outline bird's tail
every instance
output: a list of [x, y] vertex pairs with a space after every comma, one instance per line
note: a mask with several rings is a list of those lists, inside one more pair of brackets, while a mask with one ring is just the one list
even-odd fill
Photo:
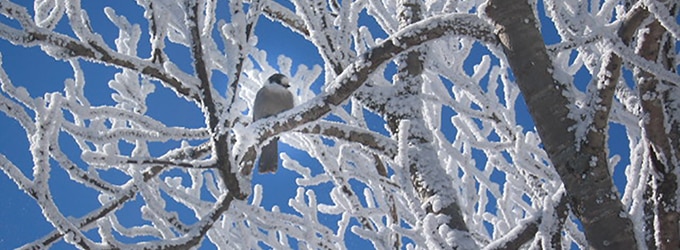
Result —
[[258, 169], [260, 173], [268, 173], [266, 172], [274, 173], [277, 171], [278, 165], [278, 138], [274, 138], [266, 145], [262, 149], [259, 161]]

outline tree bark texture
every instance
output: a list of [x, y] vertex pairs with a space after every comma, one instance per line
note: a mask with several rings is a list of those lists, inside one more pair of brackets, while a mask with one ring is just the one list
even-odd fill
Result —
[[[649, 163], [652, 173], [649, 188], [650, 204], [652, 209], [644, 212], [652, 212], [645, 217], [653, 218], [653, 228], [647, 228], [647, 233], [652, 235], [647, 235], [648, 241], [653, 238], [655, 247], [659, 249], [680, 249], [680, 213], [677, 206], [677, 192], [678, 188], [677, 169], [679, 155], [677, 115], [678, 111], [671, 98], [673, 89], [668, 84], [657, 79], [649, 72], [638, 70], [636, 76], [639, 85], [638, 89], [643, 113], [643, 122], [644, 136], [649, 142]], [[675, 53], [671, 49], [667, 32], [656, 19], [647, 25], [648, 32], [644, 34], [639, 55], [652, 62], [661, 62], [666, 69], [672, 70], [673, 64], [669, 59], [669, 53]]]
[[[572, 211], [580, 220], [583, 225], [586, 237], [591, 249], [629, 249], [637, 246], [633, 231], [633, 224], [626, 214], [612, 181], [608, 168], [606, 144], [605, 136], [588, 134], [585, 143], [580, 143], [573, 130], [573, 126], [579, 122], [568, 116], [573, 103], [563, 94], [569, 91], [565, 84], [557, 81], [552, 74], [554, 67], [549, 57], [531, 5], [527, 1], [517, 0], [490, 0], [485, 11], [494, 23], [505, 54], [533, 119], [546, 151], [564, 184]], [[607, 121], [608, 110], [604, 115], [593, 119], [604, 119], [604, 121], [594, 121], [595, 125]]]

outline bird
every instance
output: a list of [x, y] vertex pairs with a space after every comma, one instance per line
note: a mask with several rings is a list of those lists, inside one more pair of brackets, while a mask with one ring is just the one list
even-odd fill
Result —
[[[258, 91], [255, 98], [253, 106], [253, 119], [254, 121], [276, 115], [282, 112], [290, 109], [294, 107], [294, 99], [292, 94], [288, 89], [290, 86], [290, 81], [288, 77], [279, 73], [275, 73], [270, 76], [267, 81]], [[278, 168], [278, 137], [274, 137], [262, 148], [258, 164], [258, 169], [259, 173], [275, 173]]]

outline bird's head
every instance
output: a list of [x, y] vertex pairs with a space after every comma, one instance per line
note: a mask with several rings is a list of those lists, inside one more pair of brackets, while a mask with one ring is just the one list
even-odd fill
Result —
[[284, 75], [279, 73], [275, 73], [268, 78], [268, 82], [273, 84], [277, 84], [282, 86], [286, 88], [290, 87], [289, 77], [288, 79], [288, 77]]

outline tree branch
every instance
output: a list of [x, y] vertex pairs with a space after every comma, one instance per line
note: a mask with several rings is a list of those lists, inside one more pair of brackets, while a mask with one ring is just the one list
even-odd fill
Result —
[[51, 157], [58, 162], [61, 167], [69, 174], [70, 178], [87, 186], [91, 187], [96, 190], [103, 193], [114, 194], [112, 195], [118, 194], [121, 190], [119, 187], [103, 180], [95, 175], [92, 175], [80, 168], [68, 158], [68, 156], [63, 153], [60, 148], [56, 136], [51, 143], [49, 150]]
[[0, 167], [7, 176], [12, 180], [13, 180], [18, 187], [25, 192], [35, 199], [37, 195], [36, 190], [32, 187], [34, 187], [33, 182], [24, 175], [21, 170], [2, 154], [0, 154]]
[[397, 154], [397, 144], [393, 140], [373, 131], [361, 129], [356, 127], [334, 122], [320, 121], [308, 126], [304, 126], [299, 129], [294, 130], [303, 133], [314, 134], [318, 134], [360, 144], [378, 152], [390, 158], [394, 158]]
[[[247, 46], [249, 46], [250, 39], [259, 18], [261, 12], [260, 8], [264, 8], [260, 5], [267, 3], [277, 4], [272, 1], [253, 0], [246, 16], [246, 21], [247, 23], [245, 29], [244, 34], [237, 34], [243, 36], [243, 40], [246, 44], [238, 43], [238, 47], [237, 62], [235, 66], [235, 71], [233, 76], [233, 80], [229, 83], [228, 108], [227, 114], [231, 115], [233, 105], [236, 101], [239, 90], [239, 86], [244, 64], [248, 54]], [[229, 124], [225, 124], [228, 128], [232, 124], [238, 122], [240, 115], [238, 115], [233, 121], [227, 120]], [[238, 2], [235, 6], [242, 7], [242, 5]], [[243, 11], [242, 9], [240, 10], [232, 10], [232, 12]], [[237, 16], [234, 12], [231, 16]]]
[[[118, 192], [118, 196], [112, 199], [97, 209], [78, 219], [72, 222], [76, 227], [81, 229], [86, 227], [122, 207], [128, 201], [135, 197], [140, 188], [135, 179], [131, 179], [126, 183], [122, 185], [123, 189]], [[166, 156], [161, 158], [180, 160], [181, 159], [198, 159], [203, 157], [212, 150], [209, 143], [204, 143], [191, 150], [181, 149], [169, 152]], [[22, 246], [21, 249], [41, 249], [49, 246], [63, 237], [65, 233], [55, 230], [49, 234], [34, 242]], [[142, 173], [142, 181], [147, 182], [162, 172], [168, 169], [163, 166], [155, 166]], [[2, 158], [0, 158], [0, 163], [2, 163]]]
[[269, 19], [280, 22], [294, 31], [302, 35], [309, 40], [310, 33], [303, 20], [293, 12], [281, 5], [275, 1], [264, 1], [264, 6], [263, 10], [265, 14]]
[[[160, 80], [166, 84], [177, 93], [191, 100], [200, 101], [198, 93], [190, 86], [196, 81], [193, 79], [179, 79], [169, 73], [158, 64], [141, 59], [116, 52], [102, 45], [91, 41], [87, 42], [79, 41], [65, 35], [57, 33], [53, 31], [33, 26], [28, 22], [20, 22], [25, 30], [18, 30], [4, 24], [0, 24], [0, 37], [16, 45], [21, 45], [27, 47], [32, 47], [42, 45], [63, 49], [62, 53], [57, 55], [50, 53], [54, 58], [61, 59], [72, 57], [79, 57], [91, 61], [104, 64], [111, 64], [123, 68], [131, 69], [153, 78]], [[28, 15], [26, 9], [8, 1], [2, 1], [0, 4], [0, 11], [4, 14], [12, 18], [22, 20], [24, 15]]]
[[[519, 249], [525, 244], [536, 237], [539, 227], [544, 221], [542, 215], [537, 215], [523, 219], [518, 225], [502, 237], [488, 244], [483, 250], [517, 249]], [[566, 193], [562, 192], [557, 202], [553, 202], [555, 208], [549, 209], [553, 211], [553, 216], [557, 217], [555, 221], [563, 221], [568, 217], [568, 205]], [[552, 246], [560, 246], [560, 242], [552, 242]], [[561, 235], [561, 230], [558, 230], [551, 233]], [[561, 229], [562, 225], [556, 225]]]
[[210, 211], [198, 222], [190, 230], [188, 234], [178, 238], [166, 240], [158, 243], [152, 242], [146, 242], [132, 246], [133, 249], [165, 249], [169, 250], [178, 249], [190, 249], [195, 246], [199, 245], [208, 231], [213, 225], [222, 215], [222, 214], [228, 210], [235, 197], [229, 192], [221, 196]]
[[[368, 78], [376, 69], [400, 53], [429, 41], [448, 35], [472, 37], [488, 44], [496, 44], [497, 40], [490, 26], [475, 15], [465, 14], [449, 14], [426, 19], [408, 26], [361, 56], [352, 64], [345, 69], [331, 85], [333, 86], [329, 92], [323, 93], [309, 101], [274, 117], [259, 120], [251, 124], [246, 128], [250, 131], [256, 131], [255, 143], [248, 145], [247, 151], [254, 152], [254, 145], [262, 142], [268, 138], [293, 129], [301, 125], [319, 119], [347, 100]], [[240, 157], [241, 168], [252, 168], [252, 161], [248, 161], [248, 157]]]
[[[581, 221], [589, 244], [594, 248], [627, 248], [636, 245], [632, 222], [626, 215], [625, 210], [619, 199], [612, 199], [618, 196], [609, 171], [606, 150], [606, 141], [595, 137], [586, 139], [590, 142], [583, 148], [582, 138], [575, 136], [572, 130], [578, 122], [573, 117], [569, 110], [575, 106], [564, 93], [569, 91], [570, 83], [560, 82], [553, 75], [554, 70], [552, 61], [549, 57], [532, 8], [526, 1], [490, 0], [485, 11], [495, 24], [505, 54], [537, 128], [538, 133], [552, 163], [559, 174], [567, 191], [572, 209]], [[609, 110], [605, 111], [597, 118], [607, 122]], [[607, 229], [612, 227], [621, 229], [614, 231]]]
[[210, 132], [214, 135], [218, 133], [219, 119], [220, 114], [217, 108], [217, 104], [213, 94], [213, 90], [207, 66], [204, 58], [203, 43], [203, 37], [201, 34], [198, 20], [197, 20], [200, 14], [199, 9], [199, 3], [196, 1], [187, 1], [187, 8], [191, 13], [186, 14], [188, 26], [191, 36], [191, 43], [190, 48], [194, 63], [194, 67], [199, 83], [200, 98], [199, 100], [203, 108], [204, 115], [208, 118], [208, 125]]
[[302, 13], [302, 19], [309, 30], [312, 31], [307, 38], [317, 46], [322, 57], [327, 64], [327, 68], [331, 68], [334, 73], [342, 72], [344, 68], [343, 61], [354, 56], [352, 52], [349, 50], [349, 46], [345, 45], [346, 41], [342, 41], [343, 35], [347, 31], [335, 27], [333, 20], [334, 19], [328, 11], [328, 4], [326, 0], [313, 0], [311, 1], [292, 1], [296, 6], [296, 10]]
[[502, 237], [488, 244], [484, 249], [485, 250], [517, 249], [531, 240], [535, 237], [542, 219], [543, 218], [539, 215], [527, 218], [520, 221], [516, 227], [511, 230]]
[[[654, 212], [644, 215], [649, 218], [653, 218], [653, 227], [646, 228], [647, 232], [652, 233], [655, 246], [660, 249], [676, 249], [680, 244], [680, 212], [677, 205], [678, 201], [678, 157], [680, 157], [680, 145], [678, 145], [678, 114], [674, 103], [677, 97], [673, 97], [675, 91], [665, 81], [661, 81], [655, 74], [642, 69], [636, 71], [635, 76], [638, 82], [638, 88], [644, 120], [643, 119], [644, 136], [649, 142], [649, 152], [648, 161], [650, 165], [650, 178], [652, 182], [648, 188], [652, 195], [651, 209], [644, 212]], [[645, 26], [647, 30], [642, 37], [638, 54], [650, 63], [661, 64], [666, 70], [675, 70], [675, 65], [670, 56], [675, 53], [669, 43], [675, 43], [669, 36], [668, 32], [657, 19]], [[674, 6], [667, 6], [672, 12], [676, 11]], [[651, 243], [651, 239], [646, 243]]]
[[19, 104], [3, 95], [0, 95], [0, 111], [9, 117], [10, 117], [17, 121], [25, 130], [27, 134], [33, 134], [36, 130], [34, 122], [23, 107]]
[[[597, 145], [598, 148], [605, 144], [607, 130], [609, 119], [609, 115], [615, 90], [621, 74], [622, 59], [613, 52], [609, 52], [604, 58], [604, 63], [601, 72], [598, 76], [597, 88], [593, 96], [589, 99], [591, 103], [589, 112], [592, 113], [593, 121], [588, 125], [592, 129], [587, 129], [588, 133], [588, 142], [583, 144]], [[617, 31], [618, 36], [624, 44], [629, 45], [634, 33], [638, 28], [644, 19], [648, 16], [648, 12], [640, 8], [635, 8], [630, 15], [627, 16], [619, 27]]]
[[217, 160], [216, 164], [219, 172], [223, 179], [223, 181], [229, 191], [230, 195], [239, 199], [244, 199], [248, 196], [240, 189], [239, 181], [235, 173], [231, 169], [229, 144], [228, 135], [223, 129], [220, 122], [223, 115], [222, 110], [218, 110], [218, 102], [213, 95], [213, 89], [210, 80], [208, 69], [205, 61], [201, 34], [198, 20], [197, 19], [200, 14], [199, 5], [196, 1], [189, 1], [187, 8], [191, 13], [188, 13], [188, 19], [187, 21], [192, 39], [191, 50], [194, 61], [194, 68], [199, 80], [200, 102], [203, 108], [204, 116], [206, 116], [211, 135], [211, 139], [214, 146], [214, 153]]
[[139, 4], [145, 4], [146, 11], [145, 16], [149, 23], [149, 32], [151, 44], [151, 62], [154, 63], [162, 64], [166, 61], [166, 57], [163, 51], [165, 35], [165, 31], [161, 27], [165, 24], [160, 24], [157, 16], [157, 12], [153, 1], [140, 1]]

